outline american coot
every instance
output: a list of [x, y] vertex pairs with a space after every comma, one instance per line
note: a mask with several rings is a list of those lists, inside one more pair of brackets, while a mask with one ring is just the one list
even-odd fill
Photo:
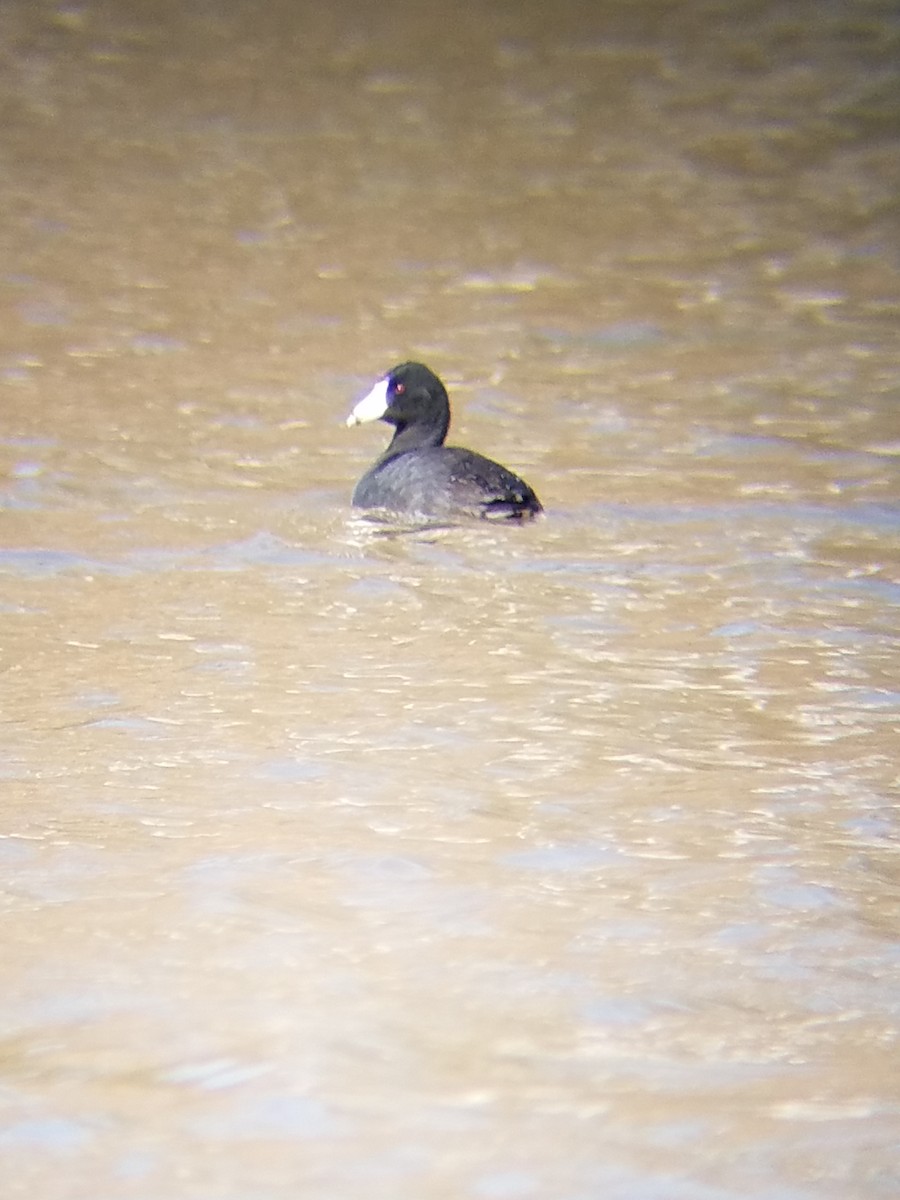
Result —
[[425, 365], [409, 361], [392, 368], [355, 407], [346, 422], [350, 426], [381, 419], [395, 427], [392, 443], [359, 481], [352, 496], [352, 505], [362, 508], [380, 508], [399, 513], [445, 518], [470, 516], [512, 520], [529, 519], [542, 511], [542, 505], [529, 485], [500, 464], [468, 449], [443, 445], [451, 421], [448, 394], [440, 379]]

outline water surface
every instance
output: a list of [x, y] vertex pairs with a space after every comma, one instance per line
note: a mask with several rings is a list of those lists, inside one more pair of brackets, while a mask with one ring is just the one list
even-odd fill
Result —
[[[0, 12], [3, 115], [0, 187], [0, 754], [3, 909], [0, 1173], [5, 1197], [220, 1200], [293, 1196], [499, 1200], [889, 1200], [898, 1190], [897, 956], [898, 482], [896, 15], [890, 4], [637, 3], [353, 6], [9, 3]], [[505, 461], [535, 485], [548, 515], [527, 528], [390, 529], [351, 513], [347, 498], [388, 431], [342, 428], [352, 402], [395, 360], [425, 359], [451, 386], [455, 438]]]

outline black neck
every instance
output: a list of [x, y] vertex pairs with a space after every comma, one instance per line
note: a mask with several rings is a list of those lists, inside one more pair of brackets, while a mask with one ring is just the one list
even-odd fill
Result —
[[386, 459], [406, 452], [410, 450], [428, 447], [437, 447], [443, 444], [449, 428], [449, 413], [447, 419], [438, 424], [425, 426], [421, 423], [398, 424], [392, 440], [382, 458]]

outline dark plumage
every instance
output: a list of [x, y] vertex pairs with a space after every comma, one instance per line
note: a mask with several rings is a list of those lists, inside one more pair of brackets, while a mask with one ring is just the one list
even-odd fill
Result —
[[450, 423], [450, 407], [446, 390], [440, 379], [425, 365], [409, 361], [393, 368], [356, 406], [346, 422], [349, 426], [380, 419], [394, 426], [394, 436], [389, 446], [360, 480], [353, 493], [352, 505], [362, 508], [380, 508], [399, 513], [441, 518], [474, 517], [515, 520], [529, 519], [542, 511], [542, 505], [529, 485], [502, 465], [471, 450], [443, 445]]

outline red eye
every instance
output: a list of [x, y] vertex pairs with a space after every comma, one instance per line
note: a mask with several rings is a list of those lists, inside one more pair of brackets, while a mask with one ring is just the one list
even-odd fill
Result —
[[396, 383], [394, 386], [394, 392], [398, 395], [402, 395], [405, 391], [405, 384], [401, 383]]

